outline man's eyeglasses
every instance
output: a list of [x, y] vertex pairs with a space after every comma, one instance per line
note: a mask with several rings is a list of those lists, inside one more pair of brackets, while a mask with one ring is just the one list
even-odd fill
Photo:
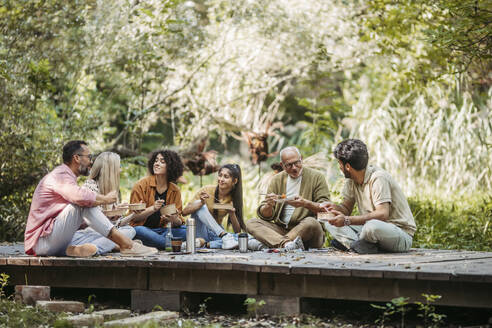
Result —
[[79, 156], [87, 156], [90, 161], [92, 161], [93, 157], [93, 155], [91, 154], [76, 154]]
[[296, 167], [300, 167], [302, 164], [302, 159], [300, 159], [296, 161], [295, 162], [283, 164], [284, 165], [286, 169], [290, 169], [295, 165]]

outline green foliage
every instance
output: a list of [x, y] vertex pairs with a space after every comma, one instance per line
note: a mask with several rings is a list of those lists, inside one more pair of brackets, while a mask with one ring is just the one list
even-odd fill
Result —
[[207, 302], [211, 300], [213, 298], [211, 297], [206, 297], [199, 305], [199, 309], [198, 314], [207, 314]]
[[424, 327], [434, 328], [441, 326], [446, 316], [447, 315], [435, 313], [435, 307], [431, 304], [442, 297], [439, 295], [425, 294], [425, 293], [421, 295], [425, 298], [425, 303], [419, 302], [415, 302], [420, 312], [417, 317], [423, 318], [424, 322], [423, 321]]
[[373, 304], [371, 304], [372, 307], [378, 309], [382, 310], [382, 314], [380, 318], [377, 319], [375, 323], [379, 324], [380, 327], [384, 327], [387, 320], [393, 315], [399, 313], [401, 314], [401, 327], [404, 328], [404, 319], [405, 313], [409, 311], [408, 307], [408, 298], [404, 297], [398, 297], [400, 298], [395, 298], [388, 302], [384, 306]]
[[414, 237], [413, 247], [444, 249], [462, 249], [478, 251], [492, 251], [492, 196], [484, 196], [476, 195], [466, 199], [440, 199], [410, 198], [409, 203], [415, 218], [417, 226], [417, 231]]
[[[405, 314], [411, 310], [411, 303], [407, 302], [409, 298], [403, 297], [398, 297], [382, 305], [371, 304], [371, 307], [378, 309], [382, 311], [381, 316], [374, 322], [383, 328], [385, 325], [392, 316], [399, 313], [400, 315], [400, 327], [405, 327]], [[431, 304], [442, 297], [439, 295], [424, 294], [421, 295], [426, 299], [425, 303], [417, 301], [412, 304], [417, 305], [417, 309], [420, 313], [416, 316], [423, 318], [424, 327], [439, 327], [443, 322], [446, 316], [446, 315], [435, 313], [435, 307]]]
[[263, 300], [258, 301], [254, 298], [248, 298], [244, 301], [244, 305], [246, 305], [248, 314], [252, 317], [253, 316], [258, 317], [258, 311], [267, 303]]
[[0, 276], [0, 300], [6, 296], [4, 290], [8, 283], [9, 275], [4, 273], [1, 273]]
[[5, 297], [4, 287], [7, 285], [9, 277], [6, 273], [0, 273], [0, 327], [26, 328], [43, 326], [47, 325], [57, 327], [72, 327], [64, 319], [64, 315], [58, 315], [40, 308], [31, 306], [27, 307], [21, 303], [15, 302]]

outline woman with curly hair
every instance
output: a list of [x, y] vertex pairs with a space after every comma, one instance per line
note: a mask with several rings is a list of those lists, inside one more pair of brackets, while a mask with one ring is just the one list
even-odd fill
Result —
[[[185, 238], [186, 230], [183, 225], [184, 221], [181, 215], [182, 207], [181, 193], [176, 184], [177, 179], [182, 176], [183, 170], [183, 164], [180, 157], [176, 152], [169, 150], [161, 150], [152, 153], [151, 157], [148, 162], [149, 176], [143, 178], [136, 183], [132, 189], [130, 199], [130, 203], [137, 203], [142, 202], [146, 203], [147, 208], [145, 210], [135, 213], [132, 223], [135, 229], [136, 233], [135, 239], [141, 240], [143, 244], [161, 249], [166, 249], [166, 244], [165, 237], [168, 230], [168, 223], [171, 223], [173, 236]], [[175, 204], [177, 210], [177, 214], [165, 215], [161, 215], [160, 211], [161, 207], [171, 204]]]

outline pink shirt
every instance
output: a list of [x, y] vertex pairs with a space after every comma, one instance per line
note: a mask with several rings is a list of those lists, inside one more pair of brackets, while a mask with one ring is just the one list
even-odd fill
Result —
[[34, 193], [26, 226], [24, 246], [26, 254], [35, 255], [34, 248], [39, 238], [50, 234], [52, 230], [54, 221], [60, 212], [69, 204], [75, 204], [84, 207], [92, 207], [96, 199], [96, 193], [90, 190], [78, 186], [77, 181], [77, 177], [73, 172], [65, 163], [58, 166], [41, 180]]

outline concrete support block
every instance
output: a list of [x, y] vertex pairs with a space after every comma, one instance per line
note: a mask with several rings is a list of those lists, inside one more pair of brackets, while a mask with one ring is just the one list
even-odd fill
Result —
[[85, 309], [84, 304], [85, 303], [73, 301], [37, 301], [36, 306], [52, 312], [64, 312], [79, 313], [84, 312]]
[[50, 286], [39, 286], [19, 285], [15, 285], [15, 300], [23, 303], [29, 305], [34, 305], [38, 300], [43, 301], [50, 301]]
[[165, 311], [158, 311], [154, 312], [148, 313], [144, 315], [128, 318], [117, 320], [109, 321], [104, 323], [104, 327], [139, 327], [147, 323], [151, 322], [160, 323], [176, 319], [180, 316], [177, 312]]
[[131, 309], [134, 311], [139, 311], [148, 312], [153, 310], [156, 306], [160, 306], [163, 310], [172, 311], [180, 311], [182, 302], [181, 292], [177, 291], [161, 291], [139, 290], [131, 290]]
[[116, 320], [126, 318], [131, 316], [131, 312], [130, 310], [122, 309], [107, 309], [105, 310], [97, 311], [93, 312], [93, 314], [102, 315], [104, 319], [104, 321]]
[[297, 315], [301, 313], [301, 302], [300, 297], [288, 296], [280, 296], [258, 295], [248, 295], [248, 298], [253, 298], [256, 300], [256, 304], [259, 304], [262, 300], [266, 303], [261, 306], [257, 306], [256, 312], [257, 314], [280, 315]]
[[100, 315], [92, 313], [93, 314], [82, 314], [66, 318], [67, 321], [72, 324], [73, 327], [90, 327], [99, 326], [103, 324], [104, 323], [104, 319], [103, 315]]

